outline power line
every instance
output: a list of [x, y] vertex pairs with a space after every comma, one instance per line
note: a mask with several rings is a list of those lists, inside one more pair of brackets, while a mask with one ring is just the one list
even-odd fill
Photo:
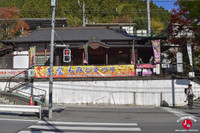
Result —
[[[84, 14], [131, 14], [135, 13], [140, 14], [146, 14], [146, 12], [145, 11], [141, 11], [137, 12], [139, 11], [135, 12], [121, 12], [119, 13], [114, 11], [112, 12], [87, 12]], [[51, 14], [51, 12], [33, 12], [35, 11], [23, 12], [23, 11], [19, 13], [21, 14]], [[65, 15], [70, 14], [83, 14], [80, 12], [81, 13], [77, 12], [64, 11], [62, 12], [55, 12], [61, 14], [67, 14]], [[152, 12], [149, 13], [171, 13], [168, 11], [162, 12], [164, 11], [160, 12], [154, 12], [156, 11]]]

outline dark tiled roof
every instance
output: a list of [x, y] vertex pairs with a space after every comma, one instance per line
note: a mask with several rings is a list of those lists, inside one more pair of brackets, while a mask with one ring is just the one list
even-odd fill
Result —
[[[140, 37], [127, 35], [126, 31], [118, 29], [112, 29], [94, 28], [63, 28], [61, 29], [56, 29], [55, 32], [55, 42], [61, 42], [61, 39], [63, 42], [80, 41], [87, 41], [91, 40], [92, 37], [96, 37], [101, 41], [118, 41], [120, 40], [125, 41], [134, 40], [138, 40], [143, 39]], [[1, 41], [4, 43], [22, 43], [41, 42], [50, 42], [51, 36], [51, 29], [40, 29], [35, 31], [29, 35], [28, 36], [15, 39]]]

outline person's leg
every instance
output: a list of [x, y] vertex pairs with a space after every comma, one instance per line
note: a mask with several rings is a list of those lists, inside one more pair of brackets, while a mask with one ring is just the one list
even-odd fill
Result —
[[193, 97], [191, 97], [191, 110], [193, 107]]
[[188, 98], [188, 104], [190, 110], [191, 108], [191, 97]]

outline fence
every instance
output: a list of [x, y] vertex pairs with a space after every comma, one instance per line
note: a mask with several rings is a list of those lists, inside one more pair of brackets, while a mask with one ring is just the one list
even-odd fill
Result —
[[13, 67], [13, 55], [9, 55], [1, 57], [0, 58], [0, 63], [1, 61], [0, 65], [0, 69], [6, 69], [4, 68], [8, 69], [12, 69]]

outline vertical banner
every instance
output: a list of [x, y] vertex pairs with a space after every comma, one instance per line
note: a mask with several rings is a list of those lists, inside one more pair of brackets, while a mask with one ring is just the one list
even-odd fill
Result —
[[84, 48], [84, 52], [85, 56], [84, 57], [83, 64], [88, 64], [88, 45], [85, 45]]
[[191, 67], [193, 63], [192, 58], [192, 51], [191, 44], [187, 43], [187, 47], [188, 55], [190, 63], [190, 65]]
[[34, 67], [35, 65], [35, 59], [36, 47], [34, 46], [35, 47], [30, 47], [29, 55], [30, 61], [30, 67]]
[[131, 60], [131, 64], [135, 64], [135, 53], [134, 44], [132, 47]]
[[177, 53], [176, 53], [177, 67], [177, 72], [183, 72], [183, 54], [179, 52]]
[[161, 51], [160, 44], [160, 40], [156, 40], [152, 41], [152, 46], [154, 54], [154, 63], [160, 63], [161, 59]]

